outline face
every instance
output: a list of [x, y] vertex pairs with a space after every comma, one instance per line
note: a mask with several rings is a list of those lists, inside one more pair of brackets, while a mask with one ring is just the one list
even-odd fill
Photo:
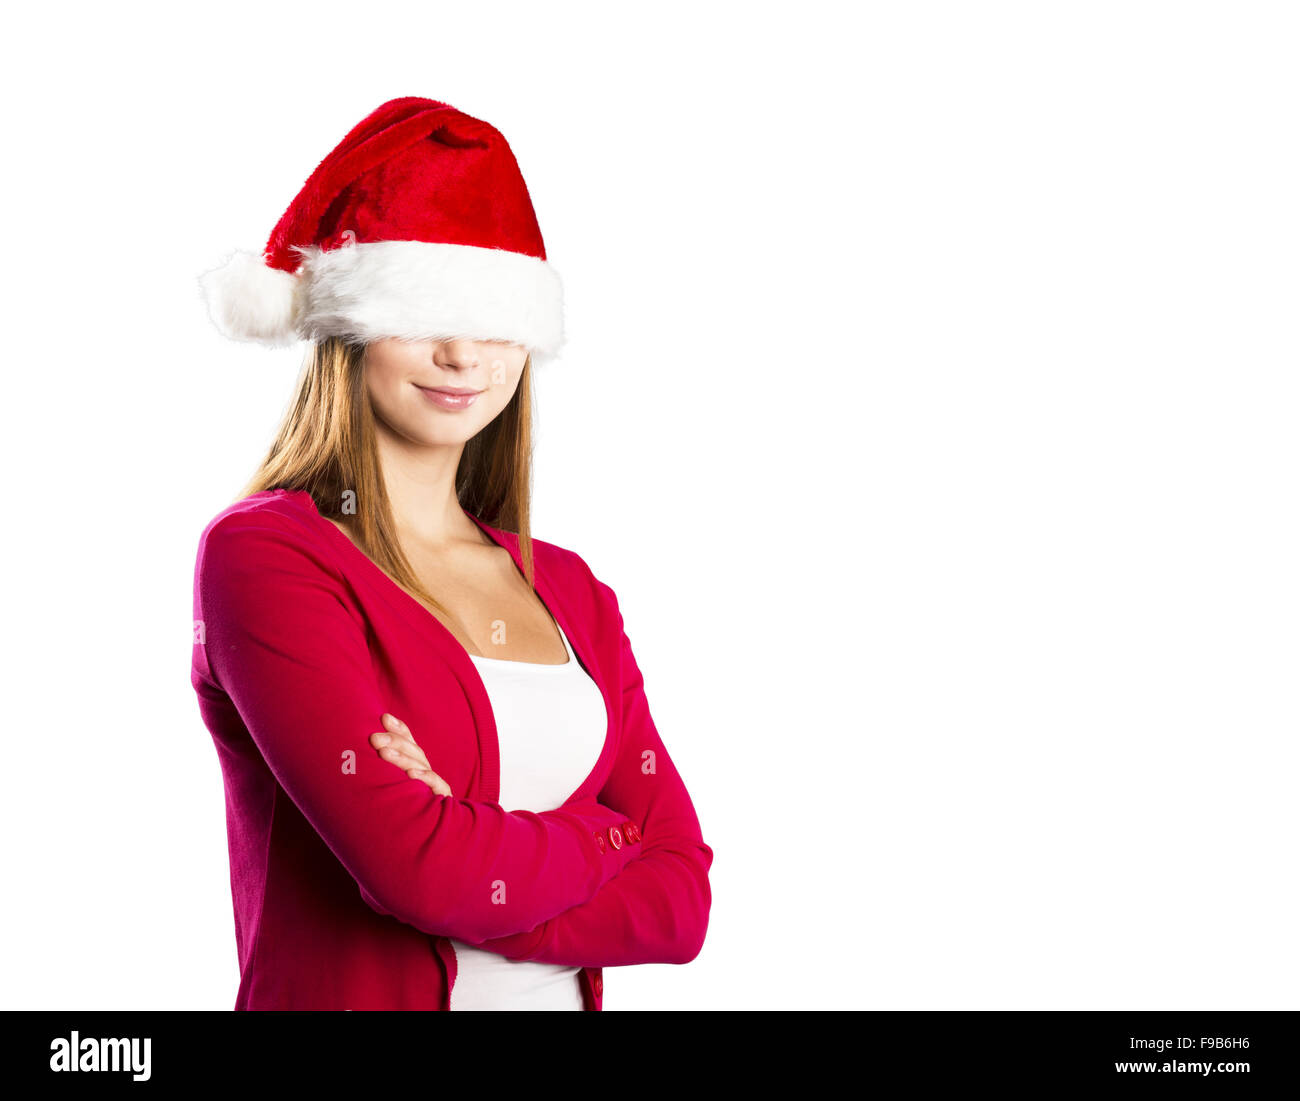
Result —
[[395, 339], [372, 341], [366, 348], [364, 363], [365, 384], [377, 418], [394, 433], [420, 446], [456, 446], [465, 444], [503, 411], [517, 389], [528, 353], [525, 347], [500, 341], [453, 340], [408, 342]]

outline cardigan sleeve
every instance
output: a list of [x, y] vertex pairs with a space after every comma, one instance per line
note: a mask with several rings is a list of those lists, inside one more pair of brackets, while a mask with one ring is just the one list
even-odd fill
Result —
[[343, 595], [342, 580], [331, 560], [293, 519], [260, 509], [220, 517], [204, 534], [196, 570], [196, 611], [206, 637], [195, 670], [229, 697], [275, 779], [356, 882], [367, 906], [432, 934], [474, 942], [534, 929], [540, 922], [585, 901], [632, 859], [640, 844], [600, 845], [593, 834], [627, 823], [629, 816], [589, 798], [546, 813], [507, 811], [496, 804], [438, 795], [375, 754], [368, 740], [387, 709], [374, 673], [364, 623]]
[[[657, 731], [648, 706], [643, 678], [618, 612], [623, 709], [619, 751], [609, 779], [599, 794], [599, 802], [619, 810], [640, 826], [640, 853], [615, 877], [603, 885], [591, 899], [551, 918], [534, 930], [484, 943], [480, 947], [512, 959], [525, 959], [568, 966], [597, 967], [652, 963], [688, 963], [699, 954], [705, 938], [711, 901], [709, 873], [714, 855], [704, 840], [690, 796]], [[618, 608], [612, 590], [597, 580], [596, 584]]]

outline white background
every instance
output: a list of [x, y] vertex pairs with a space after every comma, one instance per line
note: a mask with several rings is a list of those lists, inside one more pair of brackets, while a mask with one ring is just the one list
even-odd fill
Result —
[[1296, 498], [1300, 251], [1300, 27], [1293, 4], [1089, 3], [286, 4], [27, 6], [14, 15], [4, 82], [5, 734], [0, 1000], [4, 1008], [230, 1008], [238, 984], [220, 768], [189, 682], [192, 571], [199, 533], [253, 471], [287, 402], [303, 353], [226, 342], [208, 322], [195, 278], [235, 248], [259, 249], [309, 172], [355, 122], [396, 95], [440, 98], [501, 128], [516, 151], [566, 294], [569, 345], [541, 376], [535, 536], [577, 550], [619, 594], [659, 730], [685, 777], [715, 858], [709, 939], [692, 965], [610, 969], [606, 1008], [1297, 1008], [1298, 536]]

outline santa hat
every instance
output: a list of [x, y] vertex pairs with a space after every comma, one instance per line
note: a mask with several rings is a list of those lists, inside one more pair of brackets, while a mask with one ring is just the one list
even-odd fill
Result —
[[235, 252], [223, 265], [199, 277], [213, 323], [227, 337], [275, 346], [336, 336], [359, 342], [388, 338], [501, 340], [527, 346], [535, 362], [553, 356], [564, 342], [562, 286], [547, 260], [543, 240], [523, 177], [505, 138], [493, 127], [438, 101], [406, 96], [385, 103], [357, 125], [317, 167], [275, 227], [262, 254]]

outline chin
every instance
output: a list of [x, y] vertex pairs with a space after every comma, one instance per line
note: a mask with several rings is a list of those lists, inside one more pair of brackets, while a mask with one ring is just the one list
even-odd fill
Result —
[[421, 423], [410, 426], [406, 434], [417, 443], [432, 447], [460, 446], [466, 443], [486, 427], [477, 420], [473, 422], [454, 417], [446, 417], [444, 423], [430, 424], [426, 418]]

